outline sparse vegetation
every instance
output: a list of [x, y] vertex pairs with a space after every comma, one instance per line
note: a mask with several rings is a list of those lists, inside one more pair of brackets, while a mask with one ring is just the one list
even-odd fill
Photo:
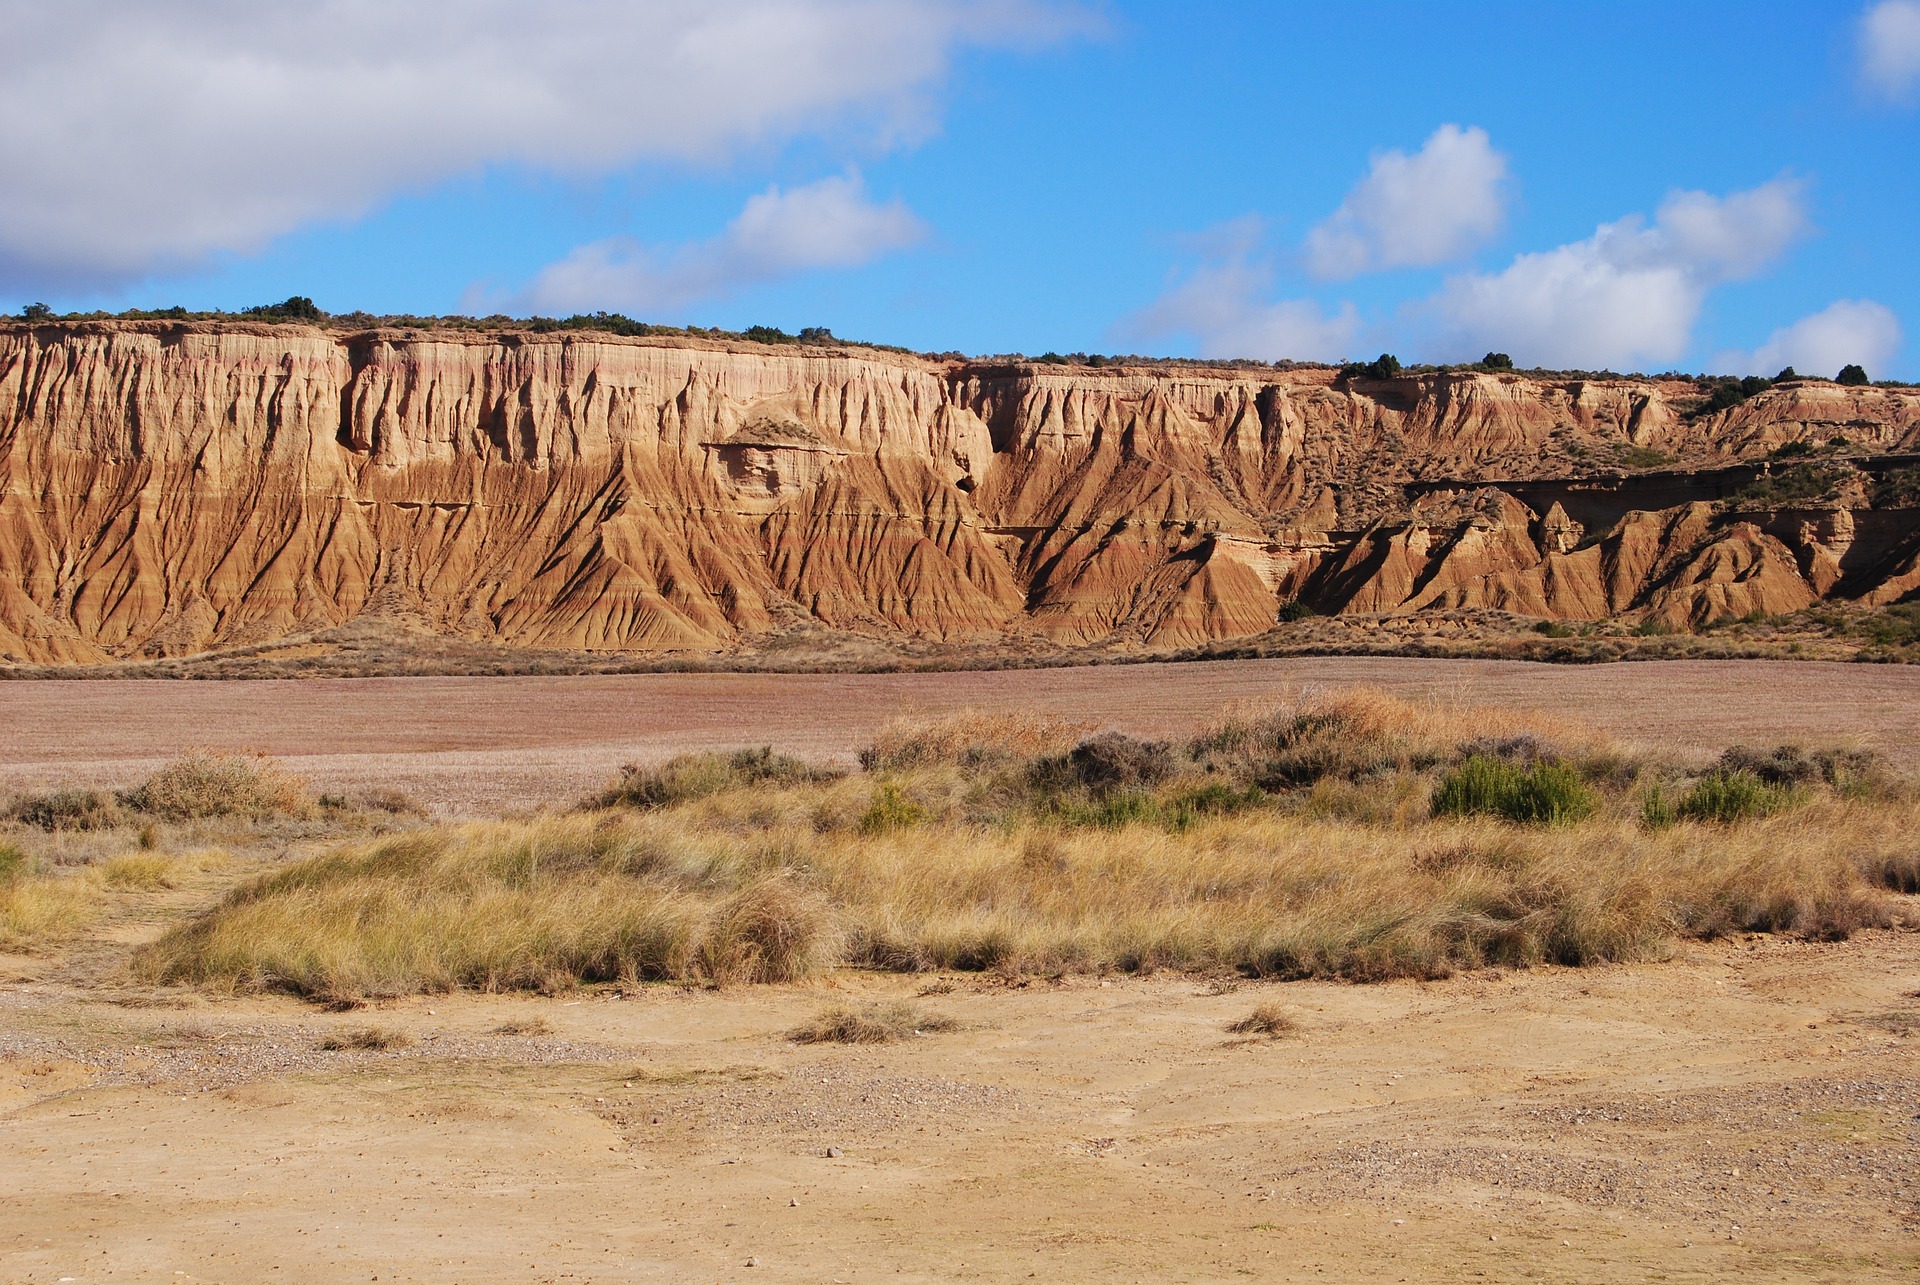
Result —
[[1735, 503], [1785, 504], [1823, 500], [1831, 497], [1844, 482], [1857, 475], [1857, 471], [1843, 464], [1799, 463], [1777, 470], [1756, 480], [1733, 497]]
[[1575, 728], [1497, 710], [1402, 702], [1364, 690], [1310, 693], [1227, 717], [1182, 746], [1100, 734], [1059, 750], [1059, 729], [952, 719], [922, 731], [896, 726], [868, 757], [884, 775], [780, 774], [690, 796], [520, 822], [432, 828], [350, 844], [243, 885], [207, 914], [140, 951], [135, 966], [148, 979], [234, 989], [283, 989], [331, 1001], [455, 988], [556, 990], [591, 981], [793, 982], [839, 968], [1045, 972], [1176, 968], [1264, 977], [1432, 977], [1487, 964], [1586, 963], [1655, 957], [1675, 938], [1755, 929], [1832, 936], [1892, 921], [1917, 807], [1874, 762], [1844, 752], [1736, 751], [1706, 771], [1632, 756]]

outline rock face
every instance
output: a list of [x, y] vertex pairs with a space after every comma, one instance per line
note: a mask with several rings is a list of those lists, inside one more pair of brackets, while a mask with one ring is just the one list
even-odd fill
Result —
[[[289, 326], [98, 322], [0, 328], [0, 657], [83, 663], [259, 642], [341, 624], [367, 611], [402, 610], [444, 632], [514, 645], [655, 652], [745, 647], [799, 624], [948, 641], [1035, 637], [1069, 645], [1168, 647], [1261, 632], [1296, 598], [1327, 612], [1392, 613], [1475, 605], [1546, 617], [1652, 616], [1675, 624], [1799, 608], [1823, 596], [1889, 602], [1920, 586], [1920, 525], [1865, 498], [1750, 510], [1723, 500], [1760, 471], [1738, 465], [1797, 442], [1889, 456], [1920, 449], [1920, 394], [1809, 383], [1776, 389], [1717, 416], [1689, 420], [1674, 405], [1692, 385], [1458, 374], [1347, 382], [1328, 369], [1087, 368], [943, 363], [868, 349], [770, 347], [587, 335], [375, 332], [348, 335]], [[1651, 450], [1720, 472], [1618, 476]]]

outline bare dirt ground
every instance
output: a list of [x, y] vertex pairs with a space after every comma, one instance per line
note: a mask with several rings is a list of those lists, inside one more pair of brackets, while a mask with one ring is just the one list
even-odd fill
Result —
[[1230, 702], [1259, 699], [1291, 684], [1371, 683], [1405, 694], [1541, 709], [1569, 715], [1630, 740], [1706, 749], [1737, 741], [1869, 744], [1903, 765], [1920, 767], [1920, 667], [1784, 661], [1674, 661], [1565, 666], [1506, 661], [1350, 657], [1255, 660], [925, 674], [669, 674], [548, 677], [455, 677], [213, 682], [115, 680], [0, 683], [0, 793], [65, 785], [131, 782], [187, 747], [259, 749], [281, 758], [321, 789], [396, 788], [444, 814], [496, 813], [576, 797], [604, 783], [624, 762], [653, 760], [681, 750], [767, 744], [806, 757], [847, 760], [888, 718], [967, 707], [1031, 710], [1154, 736], [1180, 735]]
[[[1830, 945], [1754, 938], [1694, 946], [1656, 966], [1484, 973], [1417, 985], [1238, 984], [1183, 977], [1003, 981], [848, 975], [826, 988], [600, 990], [552, 997], [434, 996], [336, 1014], [296, 1002], [138, 989], [115, 980], [125, 949], [215, 890], [205, 885], [127, 901], [91, 939], [50, 955], [0, 959], [0, 1278], [11, 1282], [666, 1281], [1912, 1281], [1920, 1256], [1920, 934], [1875, 932]], [[830, 999], [913, 996], [960, 1029], [877, 1047], [797, 1045], [784, 1036]], [[1224, 1028], [1258, 1003], [1279, 1000], [1300, 1029], [1281, 1039], [1236, 1038]], [[413, 1042], [386, 1052], [323, 1051], [324, 1037], [372, 1025]]]

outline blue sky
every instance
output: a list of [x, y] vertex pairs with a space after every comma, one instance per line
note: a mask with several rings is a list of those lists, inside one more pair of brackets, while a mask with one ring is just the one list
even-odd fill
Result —
[[621, 311], [664, 324], [828, 326], [841, 335], [967, 353], [1098, 351], [1326, 359], [1392, 350], [1406, 360], [1462, 360], [1499, 347], [1528, 365], [1760, 371], [1861, 360], [1875, 377], [1919, 378], [1920, 3], [1457, 4], [1049, 3], [1038, 0], [741, 0], [737, 3], [323, 0], [271, 19], [241, 0], [155, 0], [141, 24], [104, 0], [49, 6], [0, 2], [0, 164], [0, 306], [237, 308], [300, 293], [337, 312]]

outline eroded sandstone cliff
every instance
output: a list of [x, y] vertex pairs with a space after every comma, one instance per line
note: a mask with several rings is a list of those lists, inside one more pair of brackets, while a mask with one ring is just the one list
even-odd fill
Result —
[[[1825, 596], [1888, 602], [1920, 587], [1915, 511], [1874, 503], [1871, 487], [1920, 445], [1920, 392], [1804, 383], [1779, 387], [1718, 415], [1688, 417], [1691, 382], [1551, 381], [1475, 372], [1350, 382], [1327, 370], [948, 364], [863, 348], [775, 348], [577, 334], [335, 333], [289, 326], [98, 322], [0, 328], [0, 656], [37, 662], [180, 654], [320, 630], [373, 610], [402, 609], [445, 633], [514, 645], [656, 652], [748, 647], [800, 624], [947, 641], [1037, 637], [1068, 645], [1173, 647], [1266, 631], [1295, 599], [1323, 612], [1390, 613], [1483, 606], [1550, 618], [1651, 617], [1674, 624], [1797, 609]], [[1863, 462], [1835, 493], [1760, 504], [1739, 500], [1783, 449]], [[1634, 474], [1657, 453], [1684, 466]]]

